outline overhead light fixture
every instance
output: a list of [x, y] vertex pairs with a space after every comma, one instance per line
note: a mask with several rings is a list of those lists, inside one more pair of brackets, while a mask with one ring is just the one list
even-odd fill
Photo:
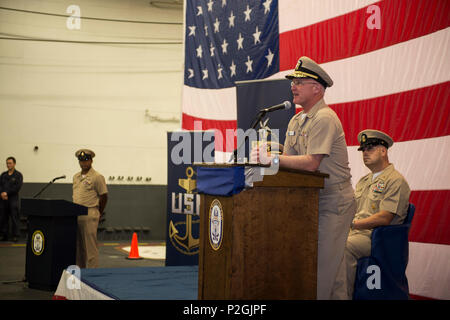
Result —
[[183, 1], [181, 0], [163, 1], [159, 1], [155, 0], [157, 1], [151, 1], [148, 3], [152, 6], [159, 8], [180, 9], [183, 7]]

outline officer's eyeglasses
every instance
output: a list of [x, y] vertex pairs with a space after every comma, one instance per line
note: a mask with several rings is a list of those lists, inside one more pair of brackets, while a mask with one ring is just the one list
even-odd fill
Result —
[[306, 84], [316, 84], [316, 82], [309, 81], [305, 81], [297, 79], [295, 79], [291, 81], [291, 87], [295, 85], [295, 86], [299, 86], [302, 85], [302, 86]]

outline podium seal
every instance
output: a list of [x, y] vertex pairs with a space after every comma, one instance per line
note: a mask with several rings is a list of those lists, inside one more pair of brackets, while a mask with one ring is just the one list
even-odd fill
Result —
[[215, 251], [219, 250], [222, 242], [223, 236], [223, 211], [221, 203], [218, 199], [214, 199], [211, 204], [209, 212], [209, 239], [211, 246]]
[[33, 253], [38, 256], [42, 254], [44, 250], [44, 244], [45, 240], [44, 235], [41, 230], [36, 230], [33, 234], [31, 240], [31, 248]]

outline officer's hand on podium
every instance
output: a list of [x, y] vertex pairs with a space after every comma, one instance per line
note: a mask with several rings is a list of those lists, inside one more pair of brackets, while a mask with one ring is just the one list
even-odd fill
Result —
[[271, 155], [268, 152], [268, 147], [267, 143], [263, 143], [256, 148], [253, 148], [251, 151], [250, 158], [250, 162], [253, 163], [270, 164], [270, 163], [272, 159]]
[[250, 163], [257, 163], [258, 161], [258, 148], [254, 148], [251, 150], [250, 157]]
[[260, 163], [266, 165], [266, 164], [270, 164], [272, 160], [272, 156], [271, 155], [268, 151], [268, 144], [265, 142], [259, 146], [258, 154]]

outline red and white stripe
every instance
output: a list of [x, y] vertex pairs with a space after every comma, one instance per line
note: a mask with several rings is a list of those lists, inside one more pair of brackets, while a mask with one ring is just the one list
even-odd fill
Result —
[[[367, 172], [357, 148], [357, 133], [364, 129], [369, 128], [385, 131], [394, 138], [395, 144], [389, 152], [390, 160], [408, 181], [412, 191], [410, 202], [416, 204], [416, 212], [410, 232], [410, 259], [407, 271], [411, 294], [436, 299], [450, 299], [450, 201], [450, 172], [449, 168], [450, 124], [450, 2], [446, 0], [389, 0], [379, 1], [321, 0], [279, 0], [280, 49], [280, 72], [269, 78], [283, 78], [295, 65], [299, 56], [309, 56], [324, 67], [336, 84], [326, 90], [325, 101], [335, 110], [342, 122], [346, 136], [354, 185]], [[183, 129], [193, 129], [194, 121], [201, 121], [202, 129], [217, 129], [226, 137], [226, 129], [236, 129], [236, 89], [203, 90], [184, 86], [183, 91]], [[216, 143], [216, 158], [226, 160], [236, 144], [234, 139], [224, 139], [224, 143]], [[380, 8], [381, 29], [370, 29], [365, 25], [371, 13], [366, 10], [373, 4]]]

